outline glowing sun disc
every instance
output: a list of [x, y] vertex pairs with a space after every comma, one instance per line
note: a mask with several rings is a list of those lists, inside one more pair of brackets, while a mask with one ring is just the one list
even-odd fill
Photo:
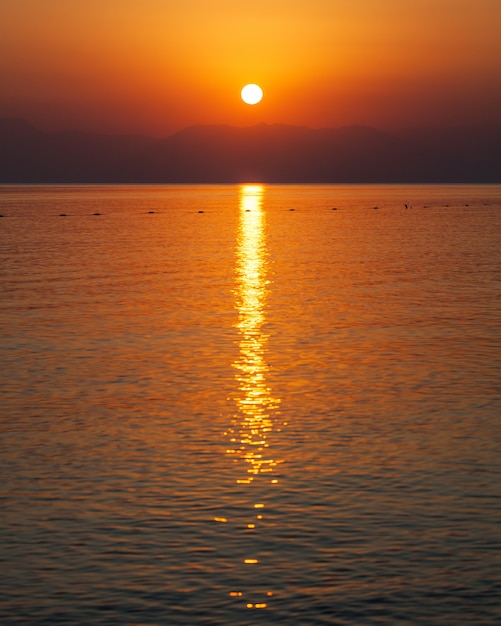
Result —
[[244, 102], [248, 104], [252, 105], [256, 104], [260, 102], [263, 96], [263, 92], [261, 88], [256, 84], [247, 84], [242, 88], [241, 93], [241, 97]]

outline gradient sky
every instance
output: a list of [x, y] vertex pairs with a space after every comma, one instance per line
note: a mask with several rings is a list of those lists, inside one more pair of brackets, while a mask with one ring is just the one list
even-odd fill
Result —
[[[428, 124], [501, 123], [501, 0], [59, 0], [2, 0], [0, 4], [0, 116], [22, 116], [46, 131], [73, 128], [114, 132], [141, 132], [164, 136], [191, 124], [231, 124], [243, 126], [261, 122], [306, 125], [312, 128], [361, 124], [390, 128]], [[254, 108], [242, 103], [238, 92], [247, 81], [261, 84], [266, 96]]]

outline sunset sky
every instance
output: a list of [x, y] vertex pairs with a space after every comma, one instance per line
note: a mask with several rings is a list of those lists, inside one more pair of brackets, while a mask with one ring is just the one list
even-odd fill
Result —
[[[261, 122], [306, 125], [314, 128], [360, 124], [391, 128], [428, 124], [501, 123], [501, 0], [97, 0], [2, 0], [0, 7], [0, 116], [21, 116], [45, 130], [75, 129], [167, 135], [191, 124], [230, 124], [244, 126]], [[261, 103], [252, 107], [240, 101], [240, 89], [249, 81], [261, 85], [265, 95]]]

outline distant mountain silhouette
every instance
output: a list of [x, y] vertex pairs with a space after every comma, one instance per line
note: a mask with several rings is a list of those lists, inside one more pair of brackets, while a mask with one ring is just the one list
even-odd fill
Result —
[[262, 182], [403, 183], [449, 182], [458, 183], [501, 183], [501, 127], [471, 127], [415, 129], [391, 133], [360, 126], [319, 129], [293, 126], [260, 124], [252, 127], [212, 126], [192, 126], [164, 139], [135, 135], [111, 135], [77, 132], [45, 133], [20, 119], [0, 118], [0, 183], [197, 183], [258, 181]]
[[47, 183], [54, 182], [92, 182], [101, 183], [125, 180], [123, 172], [124, 164], [154, 142], [153, 138], [131, 135], [111, 135], [87, 133], [78, 131], [69, 131], [58, 133], [45, 133], [36, 129], [26, 121], [13, 118], [0, 119], [0, 182], [28, 183], [33, 182]]

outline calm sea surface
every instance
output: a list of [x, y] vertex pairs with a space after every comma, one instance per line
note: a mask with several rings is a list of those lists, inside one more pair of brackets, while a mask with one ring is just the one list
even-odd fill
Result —
[[0, 623], [5, 624], [266, 625], [497, 625], [501, 623], [501, 327], [500, 323], [501, 187], [489, 186], [220, 186], [0, 187], [1, 411]]

